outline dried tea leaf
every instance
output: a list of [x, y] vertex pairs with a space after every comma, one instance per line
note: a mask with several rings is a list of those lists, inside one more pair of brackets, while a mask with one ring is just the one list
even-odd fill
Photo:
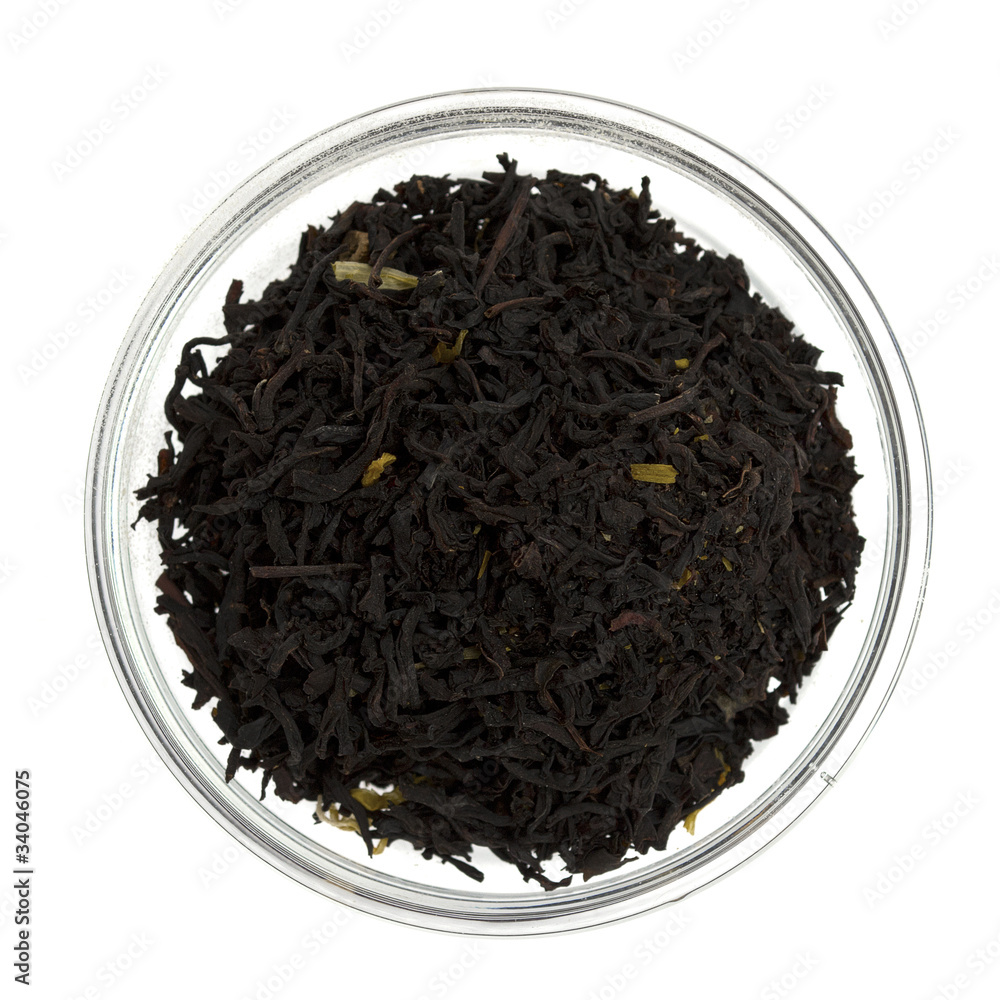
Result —
[[338, 261], [366, 262], [369, 254], [369, 237], [367, 231], [351, 230], [344, 235], [343, 248], [338, 255]]
[[171, 429], [165, 447], [152, 452], [136, 530], [155, 532], [163, 556], [156, 603], [191, 665], [183, 679], [230, 747], [226, 775], [253, 769], [282, 801], [316, 803], [317, 820], [362, 839], [369, 853], [413, 849], [478, 879], [473, 850], [492, 853], [547, 890], [615, 870], [629, 857], [664, 848], [688, 809], [740, 782], [756, 741], [773, 738], [787, 718], [785, 698], [816, 668], [852, 597], [862, 545], [850, 505], [857, 474], [836, 406], [840, 375], [816, 369], [819, 352], [755, 292], [740, 259], [700, 247], [654, 208], [649, 183], [618, 191], [594, 175], [524, 174], [504, 155], [481, 178], [410, 177], [308, 229], [290, 268], [247, 303], [237, 280], [223, 302], [220, 334], [187, 343], [163, 408]]

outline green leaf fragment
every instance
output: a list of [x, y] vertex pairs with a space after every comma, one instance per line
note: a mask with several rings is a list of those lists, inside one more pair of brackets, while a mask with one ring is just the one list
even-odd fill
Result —
[[481, 579], [485, 573], [492, 553], [490, 550], [485, 550], [483, 558], [476, 577], [477, 581]]
[[[367, 283], [373, 270], [369, 264], [355, 261], [337, 261], [332, 264], [335, 280], [348, 280], [360, 283]], [[419, 281], [418, 277], [399, 270], [387, 267], [383, 267], [379, 273], [380, 287], [386, 290], [404, 290], [416, 287]]]
[[437, 362], [443, 364], [451, 363], [458, 358], [461, 352], [464, 341], [468, 333], [468, 329], [461, 329], [458, 334], [454, 345], [449, 345], [444, 342], [438, 342], [432, 353], [432, 355]]
[[397, 788], [385, 794], [377, 792], [371, 789], [356, 788], [350, 791], [351, 796], [368, 810], [374, 812], [382, 809], [391, 804], [399, 804], [404, 801], [402, 792]]
[[630, 469], [633, 480], [638, 481], [670, 485], [674, 483], [678, 475], [678, 470], [670, 464], [639, 464], [631, 464]]

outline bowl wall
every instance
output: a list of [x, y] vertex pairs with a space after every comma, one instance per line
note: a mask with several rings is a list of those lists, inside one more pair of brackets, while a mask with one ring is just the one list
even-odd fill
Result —
[[[698, 889], [736, 867], [765, 846], [831, 785], [881, 712], [908, 649], [923, 593], [929, 538], [929, 490], [919, 410], [895, 342], [872, 296], [837, 246], [797, 204], [749, 165], [699, 135], [641, 111], [585, 97], [524, 91], [487, 91], [426, 98], [374, 112], [317, 135], [267, 165], [232, 193], [196, 230], [163, 271], [134, 320], [106, 391], [91, 453], [87, 540], [95, 600], [121, 685], [153, 743], [198, 800], [248, 847], [302, 882], [348, 905], [421, 926], [499, 934], [533, 933], [585, 926], [644, 911]], [[853, 496], [859, 529], [868, 540], [854, 601], [776, 738], [757, 745], [745, 766], [746, 778], [699, 813], [694, 838], [679, 828], [665, 852], [652, 852], [614, 872], [549, 894], [524, 882], [512, 867], [479, 850], [472, 860], [487, 876], [481, 889], [450, 866], [424, 860], [406, 843], [369, 860], [357, 836], [315, 823], [307, 805], [258, 798], [260, 778], [244, 771], [228, 786], [223, 778], [226, 753], [208, 709], [191, 712], [192, 692], [179, 683], [188, 663], [155, 607], [159, 554], [153, 524], [132, 525], [139, 507], [133, 493], [153, 470], [167, 427], [162, 407], [182, 345], [193, 337], [221, 335], [221, 305], [232, 278], [244, 280], [244, 298], [254, 298], [295, 260], [301, 231], [415, 173], [465, 177], [491, 170], [502, 151], [517, 159], [522, 171], [596, 172], [616, 187], [635, 187], [648, 175], [655, 206], [706, 247], [740, 257], [765, 301], [781, 308], [804, 337], [824, 351], [821, 367], [844, 373], [837, 414], [852, 432], [861, 480]]]

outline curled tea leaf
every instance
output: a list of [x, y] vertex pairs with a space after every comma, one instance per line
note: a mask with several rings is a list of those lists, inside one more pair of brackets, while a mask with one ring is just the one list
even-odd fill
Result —
[[361, 230], [350, 230], [344, 235], [343, 248], [337, 257], [341, 261], [365, 262], [369, 253], [369, 241], [368, 232]]

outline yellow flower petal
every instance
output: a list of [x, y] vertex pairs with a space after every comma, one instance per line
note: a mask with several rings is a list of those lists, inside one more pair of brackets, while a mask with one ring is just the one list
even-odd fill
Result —
[[717, 781], [717, 786], [722, 786], [725, 782], [732, 769], [728, 762], [725, 759], [721, 751], [716, 747], [714, 751], [716, 757], [722, 765], [723, 768]]
[[317, 803], [315, 811], [315, 815], [324, 822], [339, 829], [355, 832], [361, 832], [356, 819], [353, 815], [342, 816], [335, 806], [331, 805], [328, 811], [324, 809], [321, 798]]
[[385, 451], [379, 458], [370, 463], [362, 477], [361, 482], [362, 487], [367, 487], [374, 484], [389, 465], [396, 460], [396, 456]]
[[400, 804], [403, 800], [402, 792], [397, 788], [385, 794], [364, 788], [356, 788], [351, 791], [351, 796], [368, 810], [374, 812], [382, 809], [391, 804]]
[[460, 330], [453, 346], [450, 346], [444, 342], [438, 342], [432, 354], [436, 362], [443, 364], [451, 363], [458, 358], [461, 352], [464, 341], [468, 332], [467, 328]]
[[701, 809], [699, 809], [691, 812], [684, 818], [683, 823], [685, 829], [689, 835], [694, 836], [695, 832], [695, 826], [696, 818]]

